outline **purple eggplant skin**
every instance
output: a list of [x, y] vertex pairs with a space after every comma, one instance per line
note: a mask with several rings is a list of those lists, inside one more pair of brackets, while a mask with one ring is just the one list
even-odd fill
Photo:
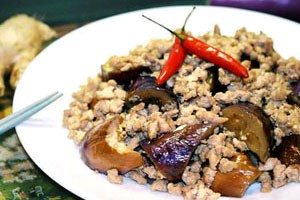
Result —
[[298, 0], [211, 0], [210, 5], [224, 6], [231, 7], [240, 8], [258, 11], [267, 13], [279, 16], [290, 19], [295, 21], [300, 22], [300, 1]]
[[144, 67], [142, 66], [131, 69], [127, 71], [120, 71], [119, 69], [115, 69], [107, 64], [105, 64], [101, 66], [101, 76], [103, 81], [107, 81], [111, 79], [115, 80], [118, 84], [127, 86], [128, 87], [132, 81], [137, 79], [142, 73], [151, 73], [151, 71], [149, 67]]
[[300, 106], [300, 81], [298, 81], [298, 83], [293, 87], [293, 91], [288, 95], [287, 100], [288, 103], [291, 104], [295, 105]]
[[203, 139], [205, 139], [212, 135], [214, 130], [216, 126], [215, 124], [199, 124], [195, 125], [187, 126], [182, 129], [167, 133], [163, 134], [159, 137], [152, 141], [143, 141], [141, 145], [142, 149], [146, 152], [147, 155], [154, 164], [156, 166], [157, 170], [165, 176], [167, 180], [172, 181], [177, 181], [181, 180], [181, 177], [194, 151]]
[[300, 164], [300, 135], [291, 135], [283, 138], [282, 141], [279, 146], [276, 147], [272, 153], [272, 157], [274, 157], [278, 158], [281, 162], [282, 164], [289, 165], [296, 164]]
[[142, 76], [137, 79], [131, 86], [128, 91], [125, 101], [125, 105], [129, 108], [141, 102], [143, 102], [147, 104], [156, 104], [160, 106], [163, 106], [168, 105], [172, 107], [177, 106], [177, 102], [175, 96], [169, 88], [162, 86], [158, 86], [156, 83], [156, 78], [154, 77], [146, 76]]
[[298, 83], [294, 86], [294, 90], [293, 88], [294, 93], [298, 93], [296, 94], [300, 95], [300, 81], [298, 81]]
[[141, 88], [145, 87], [144, 88], [148, 86], [153, 88], [157, 87], [156, 83], [156, 79], [155, 77], [147, 76], [141, 76], [137, 78], [129, 88], [128, 92], [131, 92], [137, 89], [143, 87]]

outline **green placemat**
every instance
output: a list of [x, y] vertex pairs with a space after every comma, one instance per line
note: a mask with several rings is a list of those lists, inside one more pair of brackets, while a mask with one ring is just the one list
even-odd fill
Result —
[[24, 151], [18, 139], [14, 129], [11, 129], [5, 136], [0, 138], [1, 142], [0, 143], [0, 200], [23, 200], [27, 199], [40, 200], [57, 200], [61, 199], [72, 200], [79, 199], [54, 182], [37, 167], [30, 159]]
[[[0, 200], [71, 200], [75, 200], [80, 199], [57, 184], [38, 168], [25, 152], [17, 136], [15, 129], [14, 128], [0, 136]], [[0, 116], [1, 118], [11, 113], [11, 109], [13, 92], [8, 85], [5, 96], [0, 98]]]

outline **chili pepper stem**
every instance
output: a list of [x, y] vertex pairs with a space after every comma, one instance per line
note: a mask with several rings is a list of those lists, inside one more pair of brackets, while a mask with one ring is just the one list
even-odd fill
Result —
[[196, 8], [196, 6], [193, 7], [193, 8], [186, 18], [183, 25], [181, 29], [181, 33], [185, 33], [185, 27], [187, 22], [192, 14]]
[[175, 33], [177, 32], [171, 30], [165, 26], [149, 18], [144, 15], [142, 15], [143, 17], [156, 24], [160, 26], [168, 31], [172, 34], [176, 36], [181, 42], [182, 47], [201, 58], [217, 65], [230, 71], [236, 75], [243, 78], [247, 78], [249, 76], [248, 73], [247, 69], [243, 66], [236, 60], [226, 53], [207, 44], [201, 40], [193, 37], [184, 33]]
[[184, 41], [186, 37], [185, 36], [174, 31], [173, 31], [165, 26], [150, 18], [144, 15], [141, 16], [156, 24], [160, 26], [171, 33], [172, 34], [179, 38], [181, 41]]
[[[173, 45], [171, 49], [170, 48], [169, 56], [167, 60], [162, 67], [162, 68], [158, 77], [157, 78], [157, 85], [161, 85], [166, 82], [169, 78], [177, 72], [183, 64], [186, 56], [187, 55], [187, 51], [182, 45], [182, 40], [181, 40], [177, 37], [175, 37], [175, 40]], [[180, 34], [185, 35], [186, 35], [185, 30], [185, 25], [186, 25], [189, 18], [195, 9], [196, 7], [194, 6], [185, 19], [183, 26], [182, 26]]]

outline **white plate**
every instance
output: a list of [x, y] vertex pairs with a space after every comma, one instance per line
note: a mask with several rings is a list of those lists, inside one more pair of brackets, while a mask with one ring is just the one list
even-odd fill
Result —
[[[109, 184], [105, 176], [94, 172], [87, 167], [81, 160], [79, 150], [67, 136], [67, 130], [62, 128], [63, 110], [67, 108], [71, 98], [71, 93], [78, 90], [80, 85], [85, 84], [88, 76], [95, 77], [101, 66], [111, 55], [125, 55], [138, 44], [145, 44], [152, 38], [169, 38], [171, 34], [140, 16], [144, 14], [158, 21], [172, 29], [181, 27], [186, 16], [193, 6], [178, 6], [174, 7], [166, 7], [144, 10], [122, 14], [94, 22], [76, 30], [56, 41], [37, 56], [27, 69], [15, 93], [13, 104], [14, 111], [18, 110], [24, 106], [54, 91], [58, 90], [64, 93], [63, 97], [22, 124], [17, 127], [17, 133], [26, 151], [37, 165], [47, 174], [59, 184], [84, 199], [93, 200], [106, 199], [123, 199], [138, 200], [154, 199], [182, 199], [162, 192], [151, 192], [147, 186], [142, 186], [126, 179], [123, 185]], [[255, 12], [228, 8], [199, 6], [192, 15], [187, 25], [186, 29], [198, 35], [213, 30], [214, 24], [219, 24], [223, 34], [233, 35], [237, 28], [246, 27], [250, 31], [258, 32], [261, 30], [273, 38], [276, 50], [285, 57], [294, 56], [300, 57], [299, 39], [300, 31], [300, 25], [296, 23], [280, 18]], [[265, 194], [259, 192], [258, 183], [249, 189], [244, 199], [299, 199], [300, 193], [300, 184], [292, 184]]]

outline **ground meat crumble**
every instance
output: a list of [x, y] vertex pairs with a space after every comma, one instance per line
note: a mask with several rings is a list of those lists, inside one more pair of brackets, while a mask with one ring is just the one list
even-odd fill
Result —
[[[113, 80], [103, 81], [100, 75], [88, 79], [86, 85], [81, 86], [80, 91], [73, 93], [73, 100], [70, 104], [69, 109], [65, 110], [63, 126], [69, 129], [69, 135], [78, 145], [82, 142], [87, 132], [97, 124], [105, 122], [110, 117], [120, 114], [124, 119], [121, 125], [123, 130], [122, 137], [129, 149], [144, 153], [139, 148], [140, 142], [146, 138], [152, 140], [165, 133], [170, 132], [183, 125], [191, 125], [201, 123], [212, 123], [223, 124], [227, 119], [222, 116], [221, 109], [227, 105], [243, 102], [250, 102], [262, 108], [274, 125], [274, 133], [275, 145], [279, 145], [284, 137], [293, 134], [300, 135], [300, 108], [286, 102], [287, 97], [291, 92], [291, 83], [300, 79], [300, 62], [294, 57], [284, 59], [274, 50], [272, 39], [263, 33], [257, 33], [249, 32], [244, 28], [237, 30], [234, 36], [223, 36], [217, 25], [213, 31], [199, 37], [209, 44], [224, 51], [240, 61], [249, 71], [249, 78], [243, 80], [223, 69], [218, 69], [218, 81], [227, 90], [212, 93], [209, 77], [214, 65], [192, 55], [188, 55], [185, 62], [176, 75], [170, 78], [166, 85], [172, 88], [173, 93], [179, 97], [179, 107], [163, 111], [158, 105], [152, 104], [148, 105], [142, 102], [133, 106], [130, 110], [124, 110], [124, 104], [127, 93], [123, 86]], [[142, 185], [149, 184], [152, 191], [168, 192], [173, 195], [181, 195], [186, 199], [209, 200], [218, 199], [221, 195], [210, 189], [217, 171], [224, 173], [234, 170], [237, 164], [229, 159], [238, 153], [250, 150], [245, 142], [238, 139], [234, 133], [222, 128], [215, 130], [214, 134], [207, 139], [202, 141], [193, 154], [190, 162], [185, 169], [180, 182], [169, 182], [155, 167], [151, 162], [146, 160], [144, 165], [124, 175]], [[158, 73], [168, 56], [173, 40], [152, 40], [148, 45], [137, 47], [126, 56], [113, 56], [105, 63], [121, 71], [126, 71], [141, 66], [152, 69], [152, 77], [157, 77]], [[300, 165], [293, 165], [287, 166], [281, 163], [277, 158], [269, 157], [265, 163], [260, 162], [258, 168], [261, 173], [257, 181], [261, 183], [261, 192], [269, 192], [274, 188], [282, 187], [290, 182], [300, 182]], [[108, 182], [120, 184], [123, 179], [116, 169], [111, 169], [107, 171]]]

